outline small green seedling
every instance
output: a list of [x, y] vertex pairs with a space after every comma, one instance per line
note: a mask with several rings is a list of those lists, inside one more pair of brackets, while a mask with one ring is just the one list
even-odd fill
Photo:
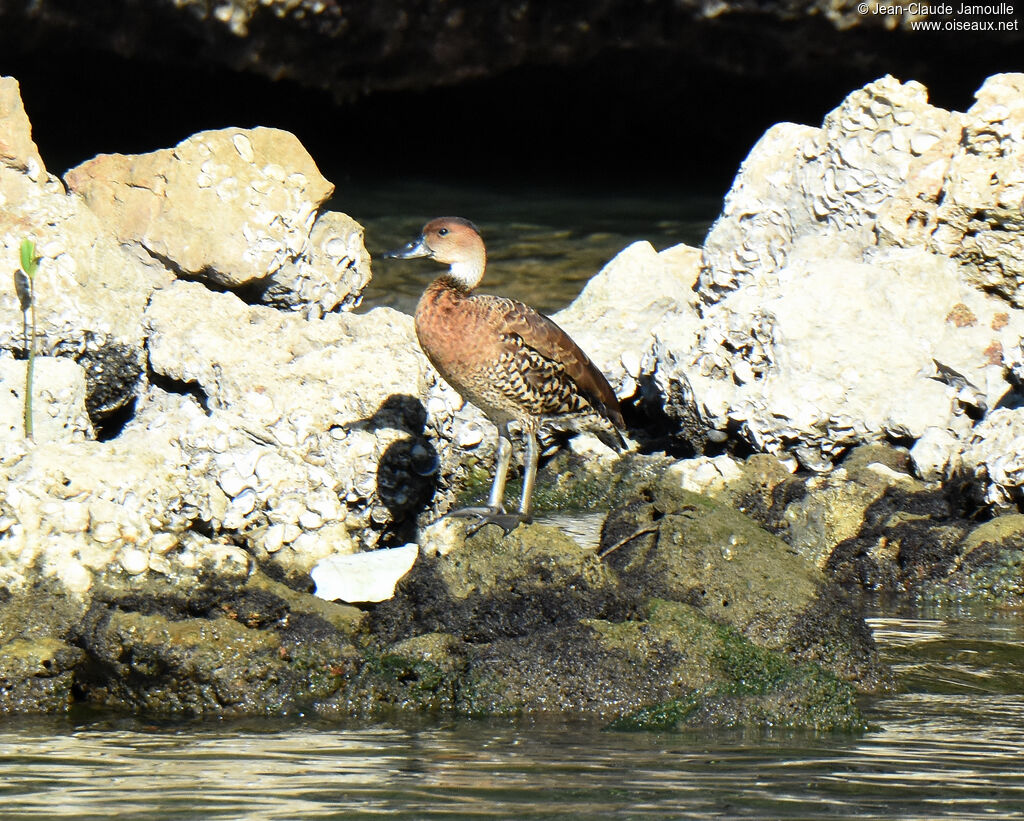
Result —
[[38, 268], [39, 259], [36, 255], [34, 241], [26, 239], [21, 242], [20, 253], [21, 268], [14, 273], [15, 288], [23, 314], [23, 333], [27, 359], [24, 411], [24, 425], [26, 438], [33, 439], [32, 403], [32, 389], [36, 343], [36, 320], [34, 296], [34, 281]]

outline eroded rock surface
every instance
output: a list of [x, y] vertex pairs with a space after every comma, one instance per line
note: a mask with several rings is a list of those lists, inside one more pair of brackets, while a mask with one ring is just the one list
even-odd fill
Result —
[[804, 467], [826, 471], [849, 447], [873, 441], [928, 439], [918, 452], [922, 474], [930, 479], [948, 476], [959, 467], [959, 451], [976, 433], [975, 420], [1017, 391], [1007, 369], [1019, 356], [1024, 314], [1016, 304], [1015, 219], [1007, 208], [1016, 177], [1008, 165], [993, 187], [987, 174], [1019, 152], [1019, 74], [989, 78], [968, 113], [949, 112], [929, 105], [924, 87], [886, 77], [851, 94], [818, 128], [781, 123], [769, 130], [747, 158], [705, 243], [697, 292], [703, 303], [698, 324], [687, 314], [666, 316], [654, 330], [653, 378], [671, 409], [687, 398], [714, 429], [739, 435], [758, 450], [797, 457]]
[[[1015, 601], [1021, 552], [1012, 515], [1020, 499], [1016, 386], [1023, 360], [1024, 312], [1015, 304], [1016, 250], [1010, 183], [984, 190], [971, 156], [1017, 156], [1016, 78], [990, 80], [966, 115], [931, 107], [921, 87], [886, 78], [852, 94], [819, 128], [779, 125], [751, 153], [703, 250], [632, 245], [609, 263], [558, 320], [595, 358], [639, 422], [645, 452], [618, 458], [580, 436], [543, 470], [536, 508], [611, 510], [596, 544], [582, 544], [566, 529], [530, 524], [501, 539], [491, 526], [467, 541], [458, 525], [431, 523], [455, 498], [489, 480], [495, 428], [439, 379], [417, 347], [410, 317], [386, 308], [359, 315], [334, 311], [358, 299], [363, 255], [360, 229], [343, 216], [319, 212], [328, 187], [294, 137], [267, 130], [208, 132], [145, 158], [101, 157], [69, 174], [71, 194], [44, 171], [12, 82], [0, 82], [0, 118], [12, 128], [0, 147], [0, 241], [12, 267], [25, 235], [39, 247], [40, 437], [26, 443], [13, 422], [0, 444], [0, 673], [13, 695], [0, 709], [62, 709], [72, 697], [126, 709], [222, 715], [297, 709], [368, 716], [397, 707], [479, 713], [582, 712], [642, 727], [764, 721], [822, 728], [858, 728], [854, 692], [883, 688], [888, 679], [863, 620], [841, 588], [921, 595], [984, 589], [994, 601]], [[326, 558], [393, 544], [419, 544], [419, 557], [392, 597], [362, 612], [313, 599], [308, 571]], [[18, 414], [24, 372], [21, 315], [12, 283], [0, 281], [0, 306], [11, 308], [0, 331], [9, 414]], [[20, 625], [28, 603], [62, 598], [51, 625]], [[979, 257], [978, 219], [1003, 225]], [[681, 462], [668, 455], [686, 445], [698, 456]], [[944, 212], [949, 187], [959, 210]]]
[[369, 279], [369, 257], [362, 247], [362, 229], [346, 215], [318, 213], [334, 189], [296, 138], [288, 132], [270, 128], [234, 129], [198, 133], [172, 148], [141, 155], [101, 155], [69, 171], [64, 177], [71, 191], [77, 193], [122, 243], [135, 245], [179, 275], [233, 288], [247, 285], [265, 292], [275, 304], [324, 312], [355, 302]]

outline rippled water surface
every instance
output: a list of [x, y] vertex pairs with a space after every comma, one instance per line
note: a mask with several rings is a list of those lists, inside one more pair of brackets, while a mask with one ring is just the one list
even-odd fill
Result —
[[488, 248], [488, 269], [481, 290], [517, 298], [549, 314], [569, 304], [586, 282], [617, 253], [635, 240], [648, 240], [658, 251], [681, 242], [699, 246], [721, 206], [722, 193], [692, 192], [622, 194], [498, 187], [442, 187], [421, 182], [405, 182], [373, 187], [340, 186], [330, 207], [350, 214], [366, 228], [365, 243], [373, 258], [373, 280], [363, 296], [364, 310], [386, 304], [411, 314], [423, 289], [441, 268], [429, 260], [403, 261], [380, 259], [380, 253], [402, 246], [415, 237], [426, 220], [436, 216], [455, 215], [472, 220], [481, 231]]
[[1024, 620], [1017, 614], [981, 618], [935, 613], [926, 618], [877, 617], [872, 622], [886, 657], [895, 665], [906, 692], [877, 700], [866, 708], [876, 728], [862, 736], [718, 730], [669, 734], [605, 732], [589, 724], [424, 719], [373, 725], [303, 720], [155, 724], [109, 716], [8, 720], [0, 725], [0, 798], [3, 818], [301, 819], [310, 818], [574, 818], [1006, 818], [1024, 810]]

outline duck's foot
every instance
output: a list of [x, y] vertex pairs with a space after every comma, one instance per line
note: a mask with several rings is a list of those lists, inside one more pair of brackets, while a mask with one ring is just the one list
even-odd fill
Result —
[[532, 517], [518, 513], [507, 513], [501, 508], [494, 508], [483, 506], [462, 508], [448, 513], [446, 517], [461, 518], [473, 518], [478, 519], [466, 529], [466, 537], [474, 534], [487, 524], [493, 524], [499, 526], [506, 536], [520, 524], [530, 522]]

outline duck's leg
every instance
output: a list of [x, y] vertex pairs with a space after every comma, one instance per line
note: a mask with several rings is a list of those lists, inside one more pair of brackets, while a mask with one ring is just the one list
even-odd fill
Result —
[[530, 509], [535, 484], [539, 458], [539, 452], [536, 434], [533, 430], [527, 430], [525, 436], [526, 444], [522, 492], [519, 509], [520, 522], [531, 522]]
[[[499, 427], [498, 450], [495, 467], [495, 472], [487, 505], [463, 508], [447, 513], [449, 517], [478, 519], [466, 531], [467, 536], [474, 534], [486, 524], [495, 524], [502, 528], [507, 536], [519, 523], [527, 519], [523, 514], [523, 504], [520, 505], [520, 512], [516, 514], [506, 514], [503, 504], [507, 474], [511, 459], [512, 451], [511, 437], [505, 424]], [[534, 454], [533, 463], [533, 476], [528, 477], [524, 474], [524, 496], [528, 509], [529, 498], [525, 496], [527, 477], [529, 481], [531, 496], [536, 469], [536, 441], [532, 432], [527, 439], [527, 465], [529, 464], [531, 449]]]

